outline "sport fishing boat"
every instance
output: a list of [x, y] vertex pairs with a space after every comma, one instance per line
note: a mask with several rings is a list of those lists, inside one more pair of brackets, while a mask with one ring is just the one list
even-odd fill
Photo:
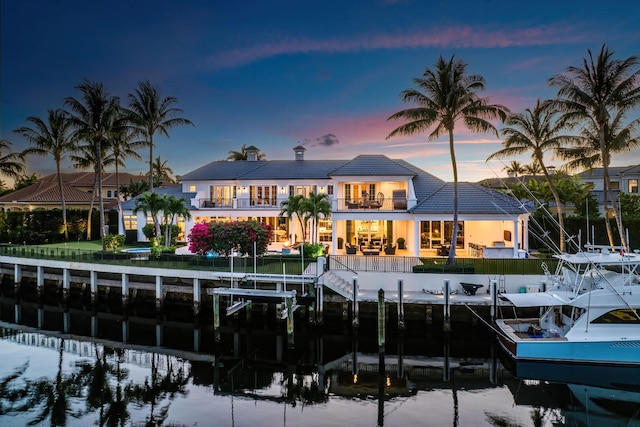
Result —
[[640, 254], [612, 253], [603, 248], [599, 253], [584, 252], [558, 255], [559, 263], [554, 275], [548, 274], [552, 284], [542, 293], [501, 294], [500, 298], [516, 307], [539, 307], [540, 317], [496, 319], [496, 330], [501, 345], [511, 357], [517, 360], [535, 360], [542, 361], [640, 365], [640, 282], [638, 278], [638, 270], [640, 266]]

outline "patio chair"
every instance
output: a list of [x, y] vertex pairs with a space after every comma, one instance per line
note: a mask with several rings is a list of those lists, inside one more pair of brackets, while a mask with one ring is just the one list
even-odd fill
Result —
[[347, 201], [346, 202], [347, 208], [350, 209], [358, 209], [360, 206], [357, 202]]
[[380, 209], [382, 206], [384, 202], [384, 194], [381, 192], [379, 192], [376, 199], [369, 202], [368, 207], [374, 209]]
[[350, 244], [346, 244], [346, 254], [350, 255], [354, 255], [357, 254], [357, 247]]

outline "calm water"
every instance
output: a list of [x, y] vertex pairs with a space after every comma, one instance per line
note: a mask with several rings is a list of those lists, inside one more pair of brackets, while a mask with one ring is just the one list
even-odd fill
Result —
[[389, 326], [384, 358], [378, 354], [375, 322], [363, 320], [356, 335], [346, 323], [325, 326], [321, 333], [297, 320], [294, 349], [287, 348], [284, 323], [276, 322], [271, 315], [254, 314], [250, 322], [240, 317], [223, 326], [221, 344], [214, 343], [211, 327], [182, 322], [70, 311], [24, 303], [20, 305], [0, 299], [0, 426], [50, 425], [87, 426], [91, 425], [128, 426], [160, 425], [167, 426], [444, 426], [618, 426], [640, 425], [640, 369], [622, 369], [530, 364], [504, 367], [486, 329], [455, 325], [451, 336], [442, 335], [439, 326], [427, 327], [419, 323], [409, 324], [409, 330], [400, 336]]

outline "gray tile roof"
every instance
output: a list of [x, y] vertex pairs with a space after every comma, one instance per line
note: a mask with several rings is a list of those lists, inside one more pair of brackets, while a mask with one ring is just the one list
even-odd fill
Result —
[[342, 165], [347, 161], [341, 160], [275, 160], [264, 162], [265, 164], [259, 168], [250, 171], [243, 175], [241, 179], [255, 180], [258, 179], [264, 180], [269, 179], [330, 179], [331, 172]]
[[215, 180], [229, 180], [238, 179], [253, 170], [262, 167], [269, 162], [266, 161], [213, 161], [193, 171], [181, 176], [181, 181]]
[[[458, 184], [458, 210], [459, 214], [519, 214], [528, 212], [521, 202], [494, 190], [486, 188], [480, 185], [466, 182], [462, 182]], [[429, 196], [421, 201], [419, 197], [419, 204], [410, 211], [419, 214], [453, 214], [454, 183], [444, 183]]]
[[330, 174], [333, 176], [362, 176], [366, 175], [371, 176], [412, 176], [416, 175], [415, 170], [406, 166], [406, 162], [391, 159], [383, 155], [359, 155], [335, 170]]
[[414, 172], [415, 176], [413, 178], [414, 189], [417, 200], [421, 200], [425, 199], [445, 183], [446, 182], [428, 173], [404, 160], [395, 160]]
[[[183, 204], [190, 210], [195, 209], [195, 208], [191, 206], [191, 201], [189, 200], [196, 196], [196, 192], [183, 192], [181, 183], [176, 185], [159, 187], [153, 189], [155, 190], [152, 191], [160, 195], [174, 196], [177, 198], [183, 198], [184, 200]], [[123, 210], [133, 210], [135, 207], [135, 201], [140, 196], [136, 196], [126, 201], [121, 203]]]

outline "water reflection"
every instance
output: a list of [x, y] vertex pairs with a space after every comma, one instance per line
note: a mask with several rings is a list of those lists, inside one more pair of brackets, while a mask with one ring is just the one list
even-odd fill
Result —
[[640, 425], [640, 373], [637, 368], [611, 368], [527, 363], [503, 367], [485, 329], [457, 330], [449, 336], [436, 330], [412, 329], [418, 333], [389, 333], [384, 353], [378, 351], [374, 324], [361, 323], [358, 334], [339, 325], [309, 330], [299, 321], [294, 350], [287, 347], [285, 325], [263, 319], [253, 323], [230, 319], [221, 329], [221, 342], [216, 344], [211, 326], [103, 313], [94, 313], [26, 305], [0, 306], [0, 352], [3, 362], [0, 368], [0, 423], [4, 425], [115, 426], [170, 425], [303, 425], [307, 426], [342, 425], [356, 426], [385, 425], [482, 425], [497, 426], [602, 425]]

